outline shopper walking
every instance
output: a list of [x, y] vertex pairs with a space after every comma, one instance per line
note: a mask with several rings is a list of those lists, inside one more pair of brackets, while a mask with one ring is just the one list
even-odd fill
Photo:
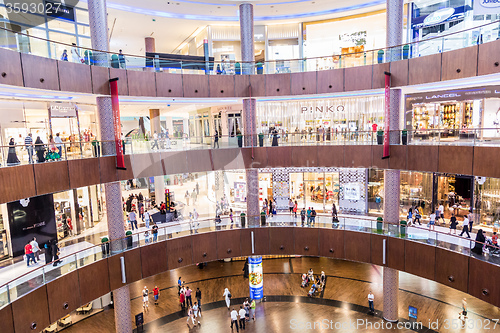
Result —
[[462, 310], [463, 311], [459, 312], [459, 319], [464, 320], [468, 319], [467, 318], [467, 303], [466, 298], [463, 298], [462, 303]]
[[482, 255], [483, 253], [483, 247], [486, 240], [482, 229], [479, 229], [476, 235], [475, 244], [474, 249], [473, 247], [472, 252], [476, 253], [478, 255]]
[[238, 311], [237, 313], [236, 309], [232, 309], [231, 314], [230, 312], [231, 320], [231, 330], [233, 330], [233, 325], [237, 326], [236, 327], [237, 332], [239, 332], [238, 321]]
[[197, 302], [195, 302], [193, 306], [193, 324], [197, 323], [197, 325], [201, 325], [200, 321], [198, 319], [199, 316], [201, 316], [199, 306]]
[[54, 143], [55, 143], [58, 150], [58, 151], [60, 158], [63, 158], [62, 151], [63, 153], [63, 144], [62, 140], [60, 136], [60, 133], [56, 133], [56, 137], [54, 139]]
[[229, 288], [225, 288], [224, 294], [223, 295], [225, 298], [226, 305], [229, 311], [230, 307], [230, 300], [232, 295], [231, 294], [228, 289]]
[[37, 161], [38, 163], [42, 163], [45, 162], [45, 146], [43, 142], [40, 137], [41, 136], [37, 136], [37, 138], [35, 142], [35, 146], [34, 149], [36, 153], [37, 157]]
[[453, 229], [453, 234], [456, 235], [456, 228], [458, 223], [454, 213], [452, 213], [450, 219], [450, 229], [449, 233], [450, 235]]
[[66, 48], [64, 51], [63, 49], [63, 52], [61, 56], [61, 59], [59, 60], [64, 61], [68, 61], [68, 56]]
[[148, 311], [149, 301], [149, 291], [145, 285], [144, 288], [142, 292], [143, 300], [143, 307], [144, 311]]
[[182, 282], [181, 277], [179, 277], [177, 282], [178, 290], [178, 291], [179, 296], [182, 288]]
[[184, 197], [186, 201], [187, 206], [189, 206], [190, 195], [189, 194], [189, 193], [187, 189]]
[[15, 145], [14, 138], [10, 138], [9, 142], [9, 146], [7, 160], [7, 165], [16, 165], [20, 163], [20, 162], [17, 156], [16, 151]]
[[135, 209], [134, 209], [129, 213], [128, 217], [131, 225], [131, 229], [134, 230], [134, 225], [136, 230], [137, 229], [138, 229], [137, 223], [137, 219], [135, 211]]
[[218, 129], [215, 129], [214, 138], [214, 144], [213, 148], [215, 149], [216, 144], [218, 149], [219, 147], [219, 134], [217, 130]]
[[150, 225], [150, 216], [147, 210], [143, 213], [143, 217], [142, 217], [145, 224], [148, 229]]
[[24, 250], [26, 256], [27, 266], [28, 268], [30, 265], [30, 261], [32, 261], [35, 265], [36, 263], [36, 262], [32, 249], [31, 243], [29, 242], [25, 245]]
[[119, 67], [122, 69], [126, 69], [126, 60], [124, 55], [123, 54], [121, 49], [120, 48], [118, 56], [119, 60]]
[[300, 213], [301, 217], [301, 225], [303, 228], [304, 224], [306, 215], [306, 211], [304, 206]]
[[63, 261], [59, 260], [59, 254], [60, 256], [58, 244], [56, 240], [52, 240], [51, 246], [51, 250], [53, 258], [53, 265], [54, 267], [58, 265], [58, 264], [62, 262]]
[[31, 244], [34, 257], [36, 260], [40, 260], [39, 255], [40, 250], [39, 245], [36, 240], [36, 237], [34, 237], [32, 241], [29, 243]]
[[48, 263], [52, 262], [52, 254], [50, 244], [50, 242], [46, 243], [45, 243], [44, 247], [45, 263], [46, 264], [50, 264]]
[[245, 329], [245, 318], [246, 312], [242, 305], [241, 307], [240, 305], [239, 316], [239, 328], [243, 330]]
[[202, 297], [202, 293], [200, 289], [199, 290], [199, 286], [196, 291], [195, 296], [199, 307], [200, 313], [201, 311], [201, 305], [202, 305], [201, 301]]
[[185, 295], [183, 291], [182, 290], [179, 294], [179, 301], [181, 306], [181, 310], [184, 311], [185, 311]]
[[374, 312], [374, 296], [371, 290], [368, 295], [368, 300], [370, 313], [373, 314]]
[[25, 147], [27, 151], [28, 155], [29, 162], [30, 164], [33, 163], [33, 143], [32, 134], [30, 133], [29, 132], [25, 139]]
[[152, 229], [153, 238], [153, 242], [156, 242], [157, 241], [158, 233], [158, 227], [154, 222]]
[[254, 299], [253, 298], [250, 305], [251, 315], [252, 318], [255, 322], [255, 317], [256, 303]]
[[155, 285], [154, 290], [153, 288], [154, 304], [157, 305], [158, 305], [158, 301], [160, 292], [159, 288]]
[[192, 295], [191, 297], [192, 291], [187, 285], [186, 287], [185, 295], [186, 297], [186, 305], [188, 305], [192, 307], [193, 306], [192, 299]]
[[467, 216], [464, 216], [463, 221], [462, 227], [462, 231], [460, 235], [459, 235], [461, 238], [464, 233], [464, 231], [467, 235], [467, 238], [470, 238], [469, 229], [469, 221]]

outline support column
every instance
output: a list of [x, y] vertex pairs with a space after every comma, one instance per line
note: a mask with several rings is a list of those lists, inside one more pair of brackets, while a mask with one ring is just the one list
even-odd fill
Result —
[[[119, 252], [125, 248], [125, 243], [123, 239], [125, 236], [125, 230], [123, 218], [123, 207], [120, 181], [105, 184], [105, 189], [108, 233], [111, 244], [111, 252]], [[109, 51], [108, 32], [106, 4], [106, 0], [88, 0], [89, 22], [90, 27], [92, 48], [96, 50]], [[115, 132], [111, 102], [111, 97], [97, 97], [96, 101], [98, 113], [100, 134], [101, 141], [107, 141], [102, 144], [102, 156], [116, 155], [115, 141]], [[132, 324], [130, 316], [130, 298], [128, 285], [113, 291], [115, 322], [116, 332], [121, 333], [132, 333]], [[109, 67], [109, 58], [107, 53], [101, 52], [95, 52], [94, 57], [95, 65], [105, 67]], [[122, 241], [115, 241], [120, 238]]]
[[161, 132], [160, 117], [160, 110], [158, 109], [151, 109], [149, 110], [150, 118], [150, 130], [151, 138], [155, 132], [156, 132], [159, 137]]
[[243, 3], [239, 5], [240, 19], [240, 35], [241, 47], [242, 69], [242, 75], [248, 75], [255, 74], [254, 71], [255, 52], [254, 49], [254, 29], [253, 8], [253, 4], [247, 3]]
[[260, 226], [260, 218], [259, 195], [259, 178], [258, 169], [246, 169], [246, 190], [247, 194], [246, 197], [246, 201], [248, 221], [248, 226], [251, 227]]
[[[401, 47], [394, 47], [402, 44], [403, 24], [403, 1], [386, 0], [386, 16], [387, 20], [386, 31], [386, 44], [389, 49], [387, 53], [387, 61], [396, 61], [402, 59]], [[400, 170], [384, 170], [384, 221], [387, 223], [399, 223], [400, 195]], [[384, 266], [383, 279], [383, 305], [384, 311], [383, 318], [390, 322], [394, 322], [398, 321], [398, 301], [399, 279], [399, 271]], [[390, 94], [390, 115], [389, 124], [390, 128], [389, 139], [390, 144], [400, 144], [400, 111], [401, 89], [391, 89]], [[399, 230], [396, 224], [396, 230]]]
[[[155, 39], [152, 37], [145, 37], [145, 49], [146, 53], [154, 53], [156, 52], [155, 47]], [[156, 67], [155, 64], [155, 59], [152, 59], [152, 67], [147, 67], [146, 64], [144, 66], [146, 71], [149, 71], [154, 72]]]

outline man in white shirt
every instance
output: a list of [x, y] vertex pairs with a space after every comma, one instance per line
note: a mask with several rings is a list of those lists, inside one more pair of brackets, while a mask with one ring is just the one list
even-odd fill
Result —
[[153, 140], [154, 140], [152, 145], [151, 148], [152, 149], [159, 149], [158, 142], [158, 135], [156, 131], [155, 131], [153, 135]]
[[469, 230], [469, 220], [467, 216], [464, 216], [463, 224], [462, 227], [462, 231], [460, 235], [461, 237], [465, 231], [466, 234], [467, 232], [467, 238], [470, 238]]
[[369, 307], [371, 313], [374, 313], [374, 296], [371, 290], [368, 295], [368, 299]]
[[63, 146], [62, 140], [60, 136], [60, 133], [56, 133], [56, 136], [54, 140], [55, 144], [59, 151], [60, 158], [63, 158], [62, 154]]
[[240, 305], [239, 316], [239, 321], [240, 329], [245, 329], [245, 318], [246, 312], [242, 305], [241, 307]]
[[148, 211], [145, 211], [143, 215], [143, 220], [145, 223], [147, 228], [149, 228], [150, 221], [150, 217]]
[[35, 236], [30, 243], [30, 244], [32, 247], [32, 251], [37, 261], [41, 259], [39, 259], [39, 254], [40, 250], [39, 245], [37, 242]]
[[233, 308], [230, 315], [231, 315], [231, 330], [233, 330], [233, 324], [235, 324], [237, 332], [239, 332], [238, 321], [238, 312]]
[[443, 220], [444, 224], [445, 223], [444, 216], [444, 208], [443, 204], [440, 204], [439, 208], [438, 206], [439, 213], [440, 211], [440, 216], [435, 218], [437, 219], [438, 221], [439, 219], [439, 218]]
[[134, 225], [136, 230], [137, 228], [138, 230], [137, 224], [137, 220], [135, 211], [131, 211], [129, 214], [129, 219], [131, 226], [132, 230], [134, 230]]

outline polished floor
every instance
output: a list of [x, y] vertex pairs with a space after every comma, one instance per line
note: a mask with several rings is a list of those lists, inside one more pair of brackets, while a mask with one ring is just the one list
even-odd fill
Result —
[[[351, 309], [354, 318], [364, 314], [367, 304], [366, 296], [370, 290], [374, 292], [377, 315], [383, 310], [383, 293], [382, 280], [383, 268], [379, 266], [333, 259], [300, 257], [302, 258], [285, 258], [264, 260], [263, 266], [264, 276], [264, 293], [266, 297], [277, 296], [299, 296], [306, 299], [307, 290], [300, 287], [300, 275], [312, 267], [316, 275], [323, 271], [328, 276], [325, 291], [312, 300], [313, 305], [321, 305], [326, 300], [333, 300], [337, 303], [329, 303], [334, 313], [339, 309]], [[162, 331], [164, 326], [177, 320], [183, 321], [178, 300], [176, 283], [179, 275], [192, 290], [199, 287], [203, 294], [202, 303], [206, 305], [223, 301], [223, 289], [228, 287], [235, 299], [248, 297], [248, 281], [242, 277], [243, 261], [226, 262], [210, 262], [203, 270], [193, 266], [166, 272], [137, 282], [130, 285], [131, 303], [131, 318], [142, 311], [141, 291], [145, 284], [151, 291], [156, 284], [161, 290], [159, 306], [150, 305], [149, 311], [145, 313], [145, 329], [149, 332]], [[400, 272], [399, 313], [401, 320], [408, 320], [408, 305], [418, 308], [419, 321], [428, 325], [429, 321], [442, 323], [436, 331], [441, 332], [456, 332], [456, 330], [444, 327], [445, 322], [457, 319], [463, 297], [467, 297], [469, 308], [469, 319], [479, 322], [485, 322], [490, 319], [500, 318], [500, 309], [466, 294], [435, 282]], [[114, 310], [107, 310], [66, 329], [67, 332], [87, 332], [91, 331], [114, 332]], [[482, 332], [474, 327], [466, 328], [459, 332]], [[210, 318], [204, 315], [203, 322], [206, 327]], [[487, 332], [500, 332], [500, 328], [496, 327]], [[309, 308], [312, 304], [298, 304]], [[188, 332], [187, 324], [181, 332]], [[292, 332], [284, 328], [279, 332]], [[273, 316], [268, 319], [274, 321]], [[314, 316], [310, 320], [316, 320]]]

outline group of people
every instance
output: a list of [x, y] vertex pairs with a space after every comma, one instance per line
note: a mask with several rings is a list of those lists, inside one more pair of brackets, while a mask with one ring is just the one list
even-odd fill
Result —
[[[36, 265], [38, 259], [40, 262], [40, 256], [41, 250], [37, 241], [35, 237], [25, 244], [24, 251], [28, 268], [31, 262]], [[58, 245], [57, 240], [52, 240], [47, 242], [44, 246], [45, 263], [47, 264], [53, 262], [53, 266], [57, 266], [61, 261], [59, 258], [59, 249]]]
[[226, 287], [224, 294], [226, 300], [226, 304], [229, 311], [230, 309], [231, 325], [231, 331], [235, 325], [237, 331], [246, 329], [246, 323], [251, 320], [255, 321], [255, 315], [256, 303], [254, 299], [250, 301], [247, 297], [241, 306], [240, 304], [239, 311], [236, 307], [230, 308], [230, 301], [231, 295], [228, 289]]
[[188, 328], [190, 320], [194, 326], [202, 324], [199, 319], [201, 317], [202, 293], [198, 286], [197, 290], [196, 288], [195, 295], [196, 300], [194, 303], [192, 300], [193, 295], [192, 294], [193, 290], [183, 282], [181, 277], [179, 277], [177, 282], [178, 286], [179, 303], [183, 312], [187, 312], [187, 322]]
[[184, 197], [186, 201], [186, 205], [189, 206], [190, 204], [190, 199], [192, 199], [192, 204], [195, 205], [196, 205], [198, 199], [199, 191], [199, 187], [198, 185], [195, 189], [194, 187], [191, 193], [189, 193], [189, 190], [186, 190]]
[[154, 132], [152, 138], [151, 149], [157, 149], [155, 150], [164, 149], [171, 149], [171, 144], [169, 130], [167, 129], [166, 128], [165, 132], [160, 132], [158, 135], [157, 131]]
[[313, 297], [316, 293], [317, 291], [321, 292], [324, 288], [326, 283], [326, 276], [323, 270], [321, 273], [322, 274], [315, 277], [315, 276], [312, 268], [311, 267], [307, 273], [307, 274], [303, 273], [302, 278], [301, 287], [304, 288], [308, 287], [310, 284], [310, 290], [309, 288], [308, 295], [309, 297]]

